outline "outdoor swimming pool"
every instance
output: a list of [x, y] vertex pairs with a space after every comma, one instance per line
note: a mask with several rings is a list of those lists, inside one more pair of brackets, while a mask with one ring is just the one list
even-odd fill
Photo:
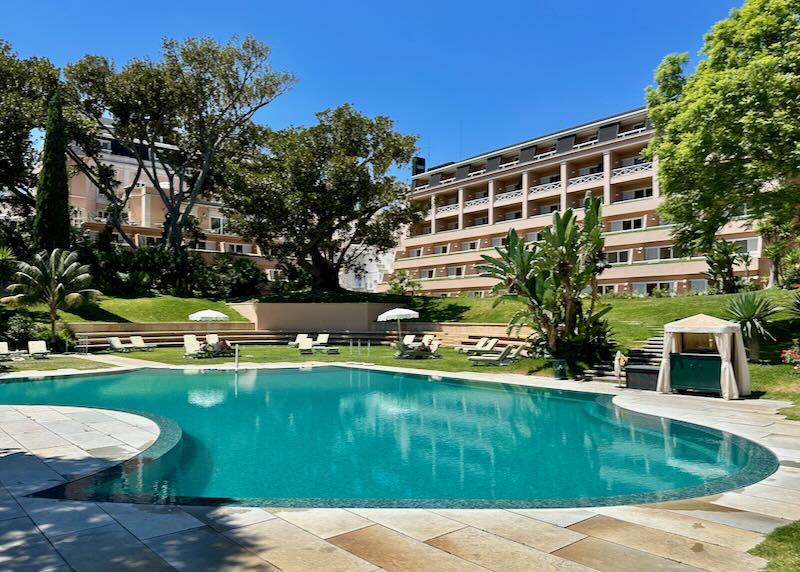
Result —
[[246, 371], [149, 369], [120, 373], [0, 383], [0, 403], [73, 405], [125, 410], [149, 414], [162, 425], [162, 435], [142, 459], [40, 494], [58, 498], [192, 504], [244, 504], [260, 506], [568, 507], [655, 501], [711, 494], [757, 482], [776, 470], [777, 460], [769, 450], [732, 434], [619, 409], [604, 395], [332, 366], [309, 369], [268, 369]]

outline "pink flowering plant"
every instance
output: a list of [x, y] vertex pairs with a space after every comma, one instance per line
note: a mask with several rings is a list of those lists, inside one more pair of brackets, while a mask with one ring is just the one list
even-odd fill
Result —
[[794, 338], [792, 347], [781, 351], [781, 358], [784, 363], [791, 364], [795, 373], [800, 373], [800, 340]]

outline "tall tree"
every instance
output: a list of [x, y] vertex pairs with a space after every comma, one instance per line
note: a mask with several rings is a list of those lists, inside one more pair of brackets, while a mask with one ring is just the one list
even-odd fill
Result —
[[41, 166], [36, 193], [36, 210], [33, 222], [33, 237], [36, 248], [50, 251], [56, 248], [68, 249], [70, 245], [70, 222], [68, 176], [66, 160], [66, 151], [68, 142], [60, 95], [56, 93], [51, 97], [48, 107], [48, 114]]
[[221, 191], [232, 224], [237, 231], [258, 243], [263, 250], [286, 266], [294, 266], [310, 275], [314, 290], [335, 290], [340, 288], [339, 272], [348, 269], [357, 269], [359, 259], [369, 247], [381, 252], [395, 247], [406, 226], [422, 219], [428, 210], [409, 201], [409, 188], [390, 173], [391, 169], [408, 163], [415, 150], [416, 137], [396, 133], [392, 120], [384, 115], [370, 119], [348, 105], [317, 113], [318, 123], [311, 127], [295, 127], [280, 131], [264, 131], [264, 151], [229, 166], [230, 175]]
[[207, 191], [212, 166], [230, 156], [253, 130], [253, 115], [286, 90], [294, 81], [290, 74], [273, 70], [269, 62], [270, 48], [248, 36], [240, 43], [235, 39], [223, 45], [209, 38], [190, 38], [181, 43], [165, 39], [161, 61], [134, 58], [118, 71], [108, 59], [97, 56], [86, 56], [65, 70], [68, 92], [84, 126], [92, 130], [78, 142], [79, 149], [70, 149], [70, 157], [110, 201], [114, 227], [125, 237], [121, 217], [135, 184], [121, 185], [112, 167], [103, 160], [97, 141], [100, 137], [116, 140], [124, 152], [135, 160], [139, 170], [136, 178], [144, 176], [155, 189], [163, 204], [167, 217], [162, 242], [178, 246], [196, 200]]
[[705, 37], [701, 60], [693, 72], [686, 73], [687, 54], [673, 54], [666, 57], [656, 72], [656, 86], [647, 90], [647, 108], [657, 131], [647, 152], [660, 158], [659, 179], [665, 200], [661, 210], [675, 225], [677, 242], [689, 250], [705, 250], [712, 244], [719, 229], [741, 213], [744, 204], [757, 220], [778, 208], [791, 205], [790, 220], [800, 220], [800, 189], [795, 178], [800, 170], [800, 0], [747, 0], [741, 8], [732, 11], [729, 18], [718, 22]]
[[0, 194], [5, 202], [27, 213], [33, 208], [35, 202], [33, 189], [36, 183], [35, 169], [39, 159], [35, 142], [36, 130], [45, 127], [48, 100], [58, 85], [58, 71], [48, 60], [41, 58], [19, 58], [12, 50], [9, 44], [0, 39]]

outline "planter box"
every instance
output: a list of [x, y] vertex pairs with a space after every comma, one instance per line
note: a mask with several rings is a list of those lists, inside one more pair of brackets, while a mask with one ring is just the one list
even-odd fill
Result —
[[649, 365], [627, 365], [625, 369], [626, 379], [626, 387], [634, 389], [648, 390], [655, 391], [657, 387], [657, 382], [660, 367]]

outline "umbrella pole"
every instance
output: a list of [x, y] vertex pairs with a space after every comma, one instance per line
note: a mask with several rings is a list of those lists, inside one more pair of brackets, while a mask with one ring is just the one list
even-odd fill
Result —
[[398, 341], [397, 339], [398, 344], [400, 343], [402, 338], [401, 337], [400, 324], [400, 320], [401, 319], [397, 318], [397, 329]]

